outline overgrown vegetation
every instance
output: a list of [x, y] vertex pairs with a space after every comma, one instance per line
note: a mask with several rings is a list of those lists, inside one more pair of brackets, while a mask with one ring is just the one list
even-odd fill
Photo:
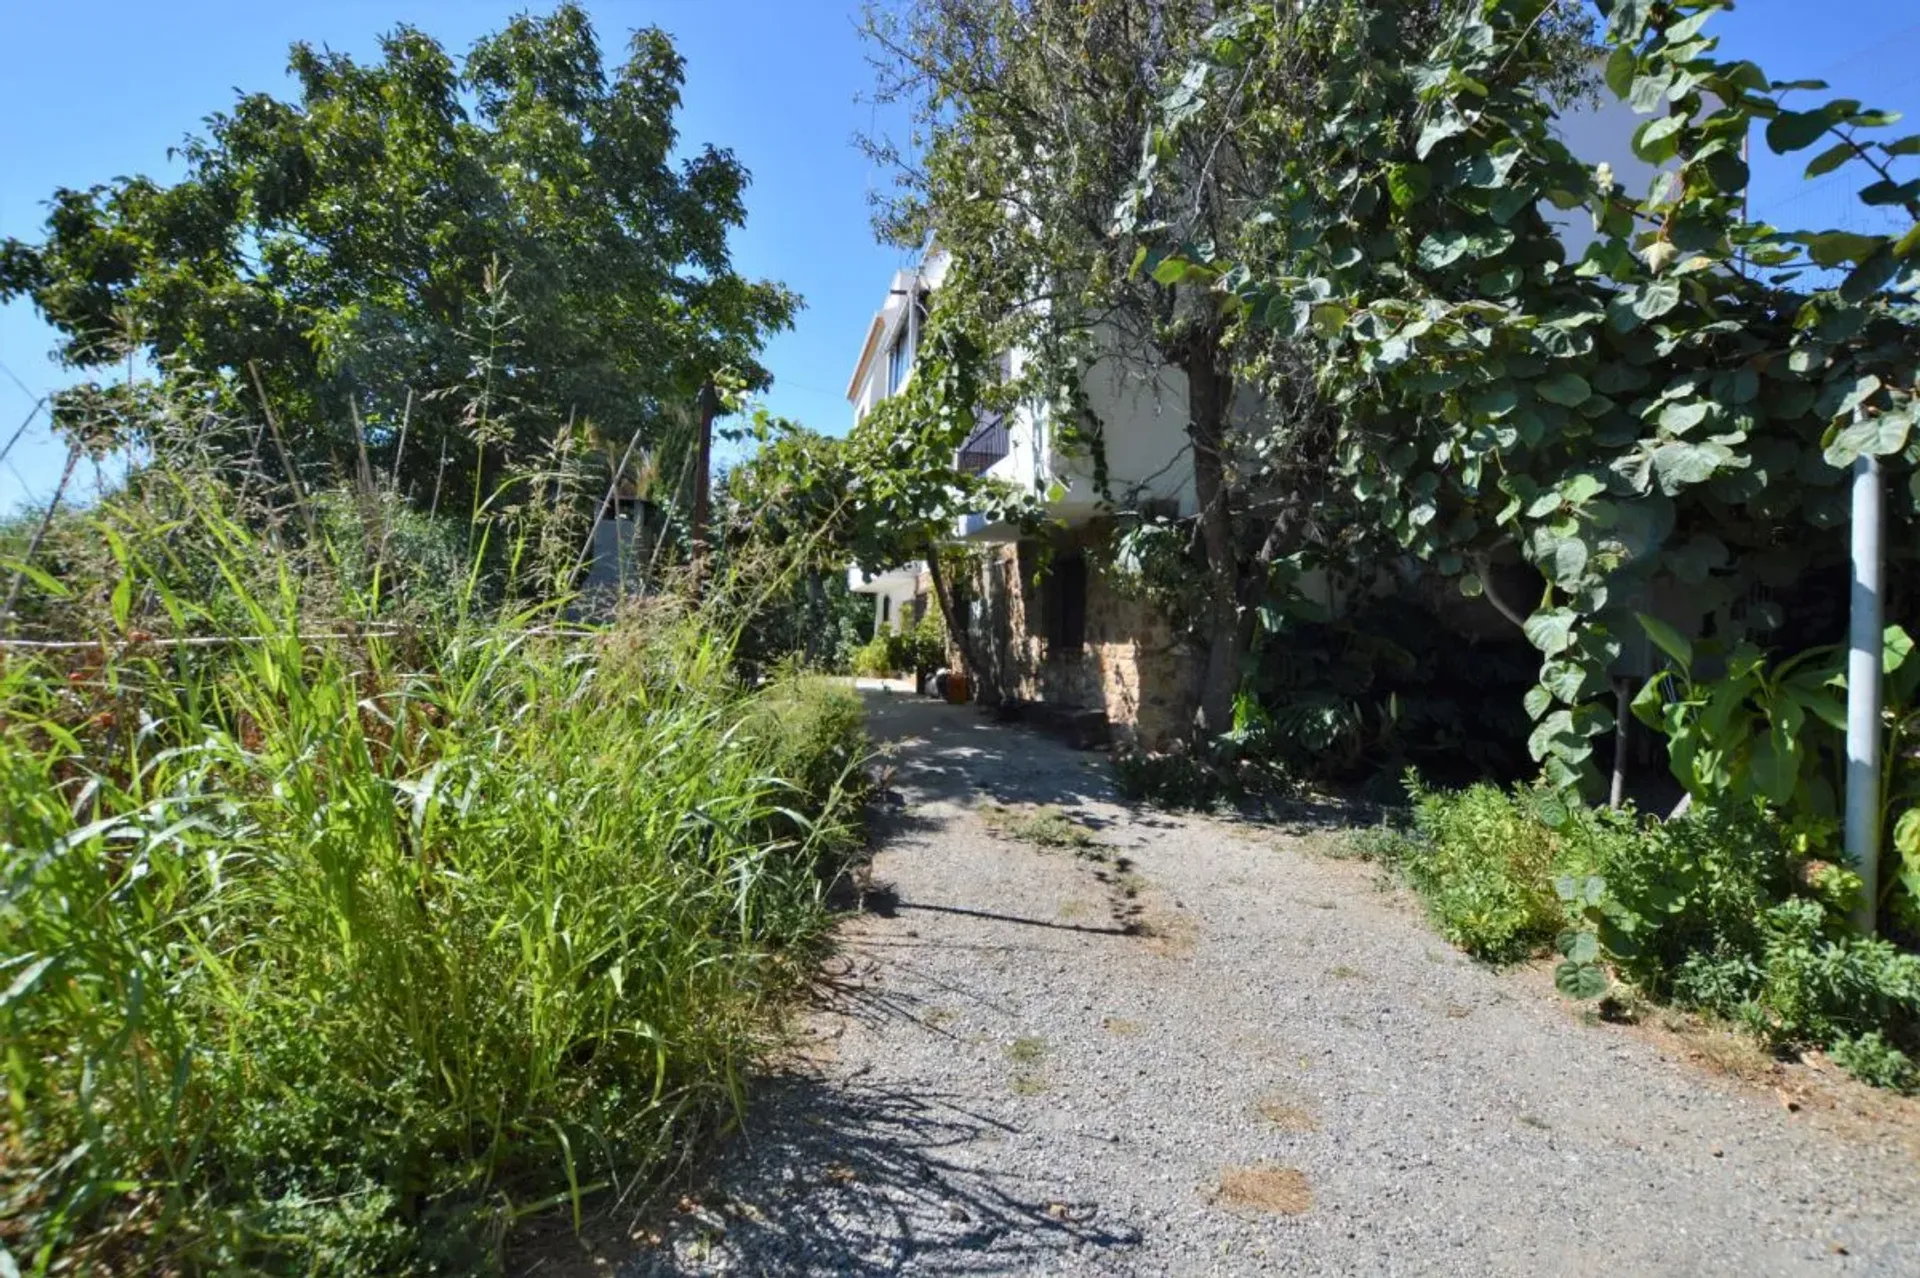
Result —
[[[1838, 862], [1849, 474], [1876, 474], [1889, 494], [1884, 563], [1889, 621], [1902, 622], [1915, 597], [1920, 334], [1920, 137], [1887, 134], [1897, 115], [1718, 56], [1713, 24], [1727, 2], [1331, 0], [1317, 4], [1111, 5], [929, 0], [873, 17], [882, 93], [917, 110], [924, 152], [875, 147], [902, 178], [880, 227], [904, 244], [935, 234], [966, 294], [944, 313], [980, 351], [1019, 350], [1012, 390], [1047, 422], [1048, 447], [1083, 451], [1116, 524], [1115, 567], [1205, 652], [1196, 737], [1182, 749], [1116, 760], [1125, 787], [1156, 802], [1205, 805], [1244, 797], [1250, 779], [1352, 785], [1411, 764], [1445, 784], [1544, 777], [1548, 791], [1420, 791], [1405, 866], [1450, 937], [1495, 960], [1560, 947], [1563, 989], [1591, 997], [1614, 971], [1643, 990], [1745, 1022], [1776, 1044], [1820, 1043], [1873, 1079], [1899, 1080], [1912, 1042], [1908, 979], [1920, 867], [1920, 780], [1911, 751], [1920, 665], [1903, 624], [1887, 627], [1879, 832], [1890, 869], [1873, 895]], [[1106, 474], [1101, 423], [1074, 389], [1102, 359], [1178, 377], [1196, 512], [1176, 518]], [[1805, 176], [1853, 175], [1866, 229], [1778, 228], [1752, 215], [1750, 155], [1759, 144], [1780, 156], [1810, 155]], [[1569, 150], [1561, 117], [1596, 100], [1637, 111], [1634, 179]], [[1581, 806], [1636, 794], [1693, 809], [1668, 825]], [[1380, 582], [1422, 609], [1374, 604]], [[1672, 782], [1636, 765], [1664, 753]]]
[[440, 1272], [489, 1268], [513, 1222], [558, 1203], [579, 1211], [647, 1187], [735, 1106], [779, 1000], [799, 977], [824, 920], [823, 890], [861, 834], [862, 716], [850, 694], [793, 677], [752, 693], [735, 678], [723, 591], [696, 609], [662, 594], [603, 631], [557, 626], [557, 604], [485, 609], [473, 573], [452, 606], [401, 616], [379, 607], [379, 581], [267, 522], [219, 483], [152, 472], [75, 523], [110, 552], [104, 577], [55, 560], [34, 573], [43, 616], [78, 598], [108, 601], [97, 643], [9, 650], [0, 669], [1, 1038], [7, 1043], [6, 1246], [24, 1268]]
[[740, 279], [726, 256], [747, 175], [724, 151], [673, 161], [681, 62], [663, 33], [640, 32], [611, 72], [580, 9], [567, 5], [483, 39], [459, 67], [419, 31], [394, 32], [373, 65], [297, 47], [298, 100], [246, 96], [186, 148], [187, 178], [58, 193], [44, 242], [0, 244], [0, 296], [31, 296], [80, 370], [126, 360], [126, 381], [77, 387], [54, 406], [73, 459], [123, 449], [127, 478], [86, 509], [54, 503], [0, 528], [0, 1118], [0, 1272], [364, 1274], [497, 1272], [515, 1225], [543, 1212], [582, 1216], [650, 1193], [732, 1114], [826, 923], [825, 895], [863, 835], [866, 743], [857, 699], [807, 675], [805, 606], [833, 613], [803, 536], [788, 550], [714, 544], [705, 521], [706, 428], [763, 374], [753, 356], [797, 304], [782, 288]]
[[1408, 830], [1377, 829], [1359, 839], [1360, 850], [1395, 866], [1426, 902], [1443, 933], [1467, 952], [1500, 963], [1558, 950], [1557, 981], [1576, 998], [1598, 996], [1608, 985], [1601, 961], [1636, 992], [1738, 1024], [1774, 1048], [1826, 1047], [1837, 1062], [1869, 1083], [1906, 1088], [1916, 1080], [1912, 1055], [1920, 1051], [1920, 956], [1852, 931], [1846, 915], [1859, 882], [1843, 868], [1810, 856], [1796, 831], [1751, 806], [1700, 808], [1669, 822], [1571, 804], [1544, 787], [1478, 785], [1452, 793], [1412, 785], [1413, 822]]

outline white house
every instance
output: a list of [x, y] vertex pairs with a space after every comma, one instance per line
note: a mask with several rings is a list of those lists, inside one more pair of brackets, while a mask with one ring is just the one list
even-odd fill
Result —
[[[1197, 699], [1202, 660], [1154, 610], [1121, 589], [1103, 567], [1111, 556], [1090, 552], [1107, 541], [1117, 521], [1135, 514], [1177, 519], [1198, 513], [1186, 425], [1187, 391], [1184, 373], [1150, 357], [1143, 346], [1109, 327], [1094, 332], [1095, 359], [1078, 388], [1099, 429], [1105, 484], [1098, 483], [1090, 449], [1063, 447], [1045, 404], [1024, 403], [1002, 414], [984, 415], [955, 458], [961, 468], [1006, 482], [1041, 499], [1050, 527], [1039, 537], [975, 514], [961, 519], [955, 539], [982, 548], [984, 565], [977, 579], [961, 583], [977, 669], [974, 683], [984, 694], [1095, 723], [1092, 733], [1152, 747], [1186, 733]], [[936, 248], [915, 268], [896, 272], [866, 335], [847, 392], [855, 423], [911, 379], [927, 297], [945, 281], [950, 259]], [[1565, 114], [1556, 127], [1576, 154], [1595, 163], [1607, 161], [1622, 184], [1642, 195], [1657, 171], [1632, 155], [1630, 139], [1643, 118], [1619, 102]], [[876, 628], [922, 591], [922, 564], [867, 580], [856, 571], [851, 588], [876, 594]], [[1575, 259], [1593, 238], [1588, 215], [1546, 209]], [[1018, 376], [1028, 355], [1018, 349], [1002, 355], [1008, 374]], [[1242, 398], [1235, 415], [1255, 407]]]
[[[972, 672], [985, 694], [1075, 720], [1082, 736], [1101, 738], [1111, 725], [1123, 737], [1155, 743], [1182, 731], [1191, 715], [1192, 654], [1177, 649], [1171, 630], [1142, 605], [1112, 589], [1085, 552], [1105, 537], [1118, 510], [1142, 510], [1173, 517], [1195, 514], [1191, 466], [1184, 464], [1186, 386], [1178, 370], [1147, 365], [1108, 332], [1105, 353], [1086, 373], [1080, 391], [1101, 425], [1107, 484], [1101, 491], [1088, 450], [1062, 448], [1043, 405], [1029, 403], [983, 417], [955, 457], [960, 468], [1000, 480], [1041, 498], [1051, 530], [1037, 538], [979, 515], [962, 518], [954, 537], [982, 548], [984, 565], [978, 578], [958, 583], [975, 656], [986, 668]], [[950, 258], [936, 248], [916, 268], [896, 272], [867, 333], [846, 391], [855, 424], [910, 381], [928, 296], [945, 281]], [[849, 589], [876, 595], [876, 627], [910, 625], [923, 607], [927, 587], [923, 564], [869, 577], [856, 568], [850, 573]], [[1027, 356], [1018, 349], [1002, 355], [1008, 375], [1018, 376]]]
[[874, 619], [872, 634], [878, 635], [885, 631], [904, 632], [916, 624], [924, 613], [930, 588], [924, 563], [915, 561], [902, 567], [871, 574], [854, 565], [848, 569], [848, 586], [850, 593], [874, 595]]

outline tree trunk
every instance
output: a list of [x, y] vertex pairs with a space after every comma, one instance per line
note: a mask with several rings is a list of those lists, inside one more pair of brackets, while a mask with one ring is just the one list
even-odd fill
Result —
[[1242, 660], [1252, 636], [1243, 616], [1239, 591], [1240, 564], [1229, 501], [1224, 454], [1228, 410], [1232, 396], [1232, 381], [1217, 340], [1209, 335], [1194, 338], [1180, 363], [1188, 381], [1188, 433], [1192, 446], [1201, 539], [1208, 571], [1207, 656], [1197, 724], [1202, 734], [1215, 735], [1231, 729], [1233, 704], [1240, 685]]
[[960, 616], [951, 586], [940, 563], [938, 547], [931, 547], [927, 553], [926, 561], [936, 599], [950, 643], [959, 654], [963, 673], [972, 681], [983, 668], [975, 659], [965, 617]]

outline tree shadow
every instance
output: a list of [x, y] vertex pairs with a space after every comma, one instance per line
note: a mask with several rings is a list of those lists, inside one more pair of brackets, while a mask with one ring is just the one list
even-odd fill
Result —
[[797, 1074], [768, 1082], [730, 1152], [734, 1175], [662, 1226], [663, 1244], [619, 1270], [629, 1276], [730, 1272], [805, 1275], [974, 1274], [1061, 1270], [1100, 1253], [1130, 1250], [1142, 1241], [1138, 1229], [1105, 1217], [1097, 1205], [1052, 1198], [1043, 1179], [1006, 1170], [993, 1151], [1015, 1129], [971, 1108], [963, 1097]]

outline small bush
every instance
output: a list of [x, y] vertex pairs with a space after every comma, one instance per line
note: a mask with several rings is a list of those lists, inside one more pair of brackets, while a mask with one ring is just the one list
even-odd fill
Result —
[[1515, 961], [1537, 951], [1564, 925], [1564, 916], [1552, 885], [1561, 840], [1532, 812], [1521, 790], [1510, 795], [1486, 783], [1457, 792], [1435, 792], [1413, 787], [1415, 825], [1421, 841], [1401, 862], [1410, 884], [1420, 893], [1447, 938], [1470, 954], [1495, 962]]
[[1920, 1083], [1920, 1070], [1911, 1056], [1889, 1043], [1880, 1031], [1870, 1031], [1862, 1035], [1838, 1037], [1828, 1049], [1833, 1060], [1856, 1078], [1871, 1085], [1904, 1092], [1913, 1092]]
[[1383, 827], [1353, 840], [1360, 853], [1399, 867], [1423, 898], [1448, 939], [1474, 955], [1501, 962], [1537, 952], [1558, 935], [1564, 955], [1562, 988], [1586, 997], [1605, 987], [1600, 958], [1637, 991], [1740, 1024], [1773, 1048], [1827, 1047], [1842, 1066], [1869, 1083], [1905, 1088], [1920, 1081], [1909, 1053], [1920, 1047], [1920, 957], [1883, 940], [1850, 934], [1845, 915], [1859, 880], [1845, 870], [1801, 856], [1793, 831], [1754, 808], [1703, 809], [1668, 823], [1567, 805], [1546, 791], [1478, 785], [1458, 792], [1430, 791], [1410, 782], [1415, 817], [1411, 834]]
[[898, 676], [912, 676], [935, 670], [947, 662], [947, 637], [937, 607], [929, 607], [920, 620], [911, 627], [901, 631], [884, 630], [852, 652], [851, 663], [854, 673], [863, 677], [882, 678]]

